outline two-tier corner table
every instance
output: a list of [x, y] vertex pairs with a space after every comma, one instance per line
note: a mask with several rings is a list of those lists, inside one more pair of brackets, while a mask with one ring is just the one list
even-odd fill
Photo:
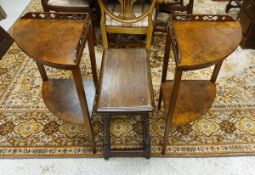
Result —
[[[16, 22], [13, 28], [12, 36], [19, 47], [30, 57], [35, 60], [43, 81], [42, 86], [42, 95], [46, 106], [51, 112], [60, 118], [71, 123], [83, 125], [87, 131], [91, 144], [92, 151], [95, 152], [95, 143], [91, 126], [91, 116], [97, 81], [96, 63], [94, 49], [92, 29], [90, 15], [87, 13], [82, 14], [50, 13], [28, 13]], [[93, 77], [93, 81], [82, 79], [80, 69], [80, 64], [86, 41], [88, 41], [89, 52]], [[72, 71], [73, 79], [48, 79], [44, 65], [59, 69]]]

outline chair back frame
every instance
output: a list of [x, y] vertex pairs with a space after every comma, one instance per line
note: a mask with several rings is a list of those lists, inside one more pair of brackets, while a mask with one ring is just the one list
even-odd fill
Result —
[[[104, 2], [102, 1], [104, 0], [98, 0], [101, 11], [101, 22], [100, 22], [104, 48], [108, 48], [109, 46], [108, 45], [107, 32], [110, 33], [134, 34], [140, 34], [147, 35], [146, 40], [146, 49], [150, 49], [152, 35], [154, 26], [153, 19], [153, 11], [155, 7], [156, 1], [157, 0], [152, 0], [152, 1], [149, 7], [139, 16], [135, 16], [134, 11], [134, 4], [135, 4], [137, 0], [118, 0], [120, 4], [121, 8], [119, 15], [116, 15], [106, 7]], [[127, 24], [128, 25], [122, 26], [106, 26], [106, 17], [107, 15], [114, 20], [118, 21], [119, 22]], [[131, 24], [146, 19], [144, 18], [148, 17], [148, 26], [144, 27], [132, 27]]]

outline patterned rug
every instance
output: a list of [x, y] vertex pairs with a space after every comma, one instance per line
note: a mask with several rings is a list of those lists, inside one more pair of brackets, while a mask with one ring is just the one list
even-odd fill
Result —
[[[97, 153], [92, 155], [87, 135], [86, 130], [80, 126], [74, 125], [61, 120], [48, 111], [43, 102], [41, 94], [41, 86], [42, 82], [35, 63], [27, 56], [14, 44], [0, 63], [0, 157], [38, 157], [42, 156], [51, 157], [102, 157], [102, 120], [100, 115], [93, 114], [93, 130], [97, 147]], [[217, 82], [217, 96], [213, 105], [209, 112], [199, 120], [182, 127], [172, 128], [167, 149], [166, 157], [173, 156], [181, 157], [186, 156], [251, 155], [255, 153], [255, 83], [254, 79], [255, 69], [255, 50], [244, 50], [239, 48], [225, 60]], [[117, 117], [112, 120], [110, 129], [112, 137], [111, 141], [114, 147], [140, 147], [142, 142], [142, 127], [139, 116], [135, 118]], [[156, 32], [150, 58], [154, 90], [156, 101], [157, 99], [159, 90], [165, 34]], [[161, 148], [164, 129], [164, 120], [162, 111], [159, 111], [150, 117], [150, 130], [152, 150], [152, 156], [161, 156]], [[195, 0], [194, 13], [220, 14], [224, 12], [226, 2], [217, 2], [209, 0]], [[184, 79], [209, 79], [213, 68], [209, 68], [198, 71], [189, 72], [184, 74]], [[91, 72], [88, 59], [88, 51], [84, 52], [81, 68], [84, 77], [91, 77]], [[67, 78], [71, 76], [70, 72], [60, 71], [47, 67], [47, 71], [50, 77], [59, 78]], [[31, 11], [41, 11], [40, 0], [33, 0], [28, 10]], [[102, 47], [99, 43], [96, 47], [96, 55], [99, 68], [102, 52]], [[170, 72], [169, 77], [173, 78], [174, 63], [172, 61], [169, 68]], [[236, 16], [237, 11], [232, 9], [231, 14]], [[162, 18], [167, 15], [161, 14]]]

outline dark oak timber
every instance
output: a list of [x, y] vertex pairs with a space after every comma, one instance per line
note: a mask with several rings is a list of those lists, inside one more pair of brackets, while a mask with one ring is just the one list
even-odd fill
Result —
[[151, 112], [153, 109], [153, 104], [152, 85], [150, 79], [150, 69], [148, 59], [149, 56], [146, 49], [109, 49], [104, 51], [103, 60], [101, 73], [102, 75], [98, 93], [99, 98], [97, 98], [97, 112], [115, 112], [128, 112], [132, 111], [136, 112], [140, 111], [144, 112], [146, 111]]
[[[146, 49], [142, 48], [125, 48], [123, 49], [108, 49], [104, 50], [103, 59], [101, 70], [101, 76], [98, 90], [97, 103], [97, 111], [103, 114], [104, 125], [103, 146], [103, 150], [104, 158], [107, 159], [110, 157], [123, 157], [121, 156], [130, 157], [141, 157], [150, 158], [150, 147], [149, 124], [149, 112], [154, 111], [154, 106], [152, 86], [149, 63], [149, 55]], [[143, 131], [143, 142], [142, 149], [117, 149], [111, 148], [110, 141], [110, 135], [109, 126], [111, 117], [117, 114], [124, 114], [129, 116], [138, 115], [142, 115]]]

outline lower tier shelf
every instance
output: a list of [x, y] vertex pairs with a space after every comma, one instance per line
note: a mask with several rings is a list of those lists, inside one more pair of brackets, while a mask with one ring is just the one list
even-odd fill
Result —
[[[206, 113], [210, 108], [213, 103], [216, 96], [216, 85], [210, 81], [206, 80], [182, 80], [180, 86], [179, 92], [178, 93], [176, 105], [172, 122], [174, 126], [179, 126], [187, 124], [197, 119]], [[165, 111], [168, 109], [170, 101], [170, 97], [173, 85], [173, 81], [168, 81], [164, 83], [163, 83], [161, 88], [162, 91], [164, 107]]]
[[[42, 90], [42, 94], [44, 101], [45, 104], [50, 111], [58, 117], [63, 120], [76, 124], [84, 124], [84, 117], [83, 117], [78, 96], [76, 89], [75, 84], [73, 79], [50, 79], [47, 81], [43, 82]], [[94, 84], [92, 80], [83, 80], [84, 90], [86, 95], [87, 105], [88, 103], [89, 116], [84, 116], [89, 118], [92, 114], [94, 100], [95, 94], [95, 88]]]

